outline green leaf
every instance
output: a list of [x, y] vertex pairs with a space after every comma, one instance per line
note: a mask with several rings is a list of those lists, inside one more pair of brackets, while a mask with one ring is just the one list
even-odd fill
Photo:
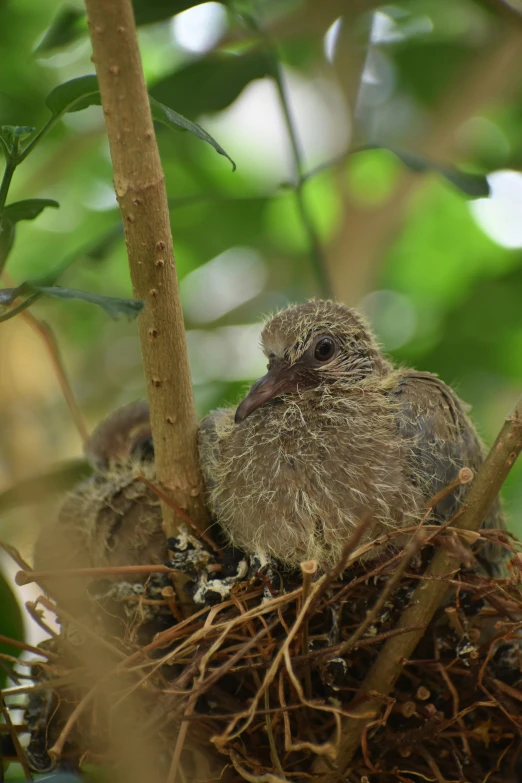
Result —
[[94, 74], [76, 78], [61, 84], [52, 90], [47, 97], [45, 102], [55, 118], [65, 113], [80, 111], [92, 105], [101, 105], [101, 100], [97, 78]]
[[150, 90], [151, 95], [157, 100], [167, 105], [175, 105], [177, 110], [185, 117], [196, 118], [202, 114], [219, 112], [232, 104], [242, 91], [251, 81], [272, 75], [272, 67], [270, 59], [266, 52], [259, 50], [252, 50], [240, 55], [227, 53], [211, 54], [194, 62], [157, 82]]
[[[0, 633], [9, 638], [19, 641], [23, 641], [24, 637], [24, 626], [20, 607], [9, 584], [3, 575], [0, 572]], [[18, 656], [21, 652], [19, 649], [0, 642], [0, 653], [7, 654], [13, 656]], [[3, 670], [0, 668], [0, 687], [4, 687], [7, 678]]]
[[[86, 13], [81, 9], [71, 6], [59, 10], [46, 31], [41, 41], [35, 49], [35, 53], [39, 55], [51, 52], [55, 49], [62, 48], [87, 35]], [[139, 26], [159, 22], [172, 17], [178, 13], [201, 4], [207, 0], [134, 0], [133, 2], [136, 24]]]
[[169, 18], [183, 11], [206, 2], [206, 0], [133, 0], [135, 18], [137, 25], [141, 25], [158, 22]]
[[46, 207], [59, 208], [58, 202], [50, 199], [28, 199], [18, 202], [14, 202], [5, 207], [0, 224], [0, 271], [2, 270], [14, 243], [16, 229], [15, 224], [22, 220], [34, 220]]
[[396, 74], [396, 88], [399, 94], [406, 94], [423, 106], [432, 108], [451, 88], [456, 75], [460, 75], [479, 52], [477, 45], [471, 36], [467, 38], [455, 35], [452, 40], [437, 40], [437, 35], [407, 38], [395, 46], [392, 51], [394, 70]]
[[30, 281], [26, 281], [16, 288], [9, 288], [0, 290], [0, 306], [10, 304], [18, 298], [24, 295], [40, 296], [42, 295], [59, 299], [73, 299], [82, 300], [101, 307], [110, 317], [116, 319], [122, 315], [133, 321], [144, 307], [144, 302], [138, 300], [109, 297], [80, 290], [63, 288], [58, 286], [43, 286]]
[[64, 462], [45, 474], [21, 481], [0, 493], [0, 512], [5, 512], [14, 508], [45, 501], [57, 493], [62, 493], [69, 490], [82, 480], [92, 475], [93, 469], [87, 461], [82, 459], [77, 459]]
[[387, 150], [397, 157], [403, 164], [416, 173], [424, 173], [432, 171], [439, 173], [449, 182], [470, 198], [478, 198], [490, 196], [490, 187], [486, 176], [464, 172], [452, 166], [435, 162], [418, 155], [383, 144], [369, 144], [353, 149], [353, 153], [374, 149], [380, 149]]
[[[46, 104], [56, 118], [64, 113], [79, 111], [91, 105], [100, 105], [101, 101], [98, 83], [96, 75], [89, 75], [68, 81], [57, 87], [47, 96]], [[202, 128], [168, 107], [151, 97], [151, 111], [154, 119], [170, 127], [188, 131], [198, 138], [210, 144], [220, 154], [228, 158], [235, 169], [235, 163], [215, 139]]]
[[47, 207], [58, 208], [59, 204], [55, 200], [49, 199], [29, 199], [12, 203], [5, 207], [3, 215], [3, 220], [7, 219], [13, 224], [23, 220], [33, 220]]
[[43, 54], [68, 44], [87, 34], [87, 28], [85, 11], [79, 8], [71, 7], [65, 7], [60, 9], [48, 28], [40, 42], [34, 50], [36, 54]]
[[144, 302], [138, 300], [109, 297], [80, 290], [63, 288], [56, 286], [33, 286], [25, 283], [23, 287], [53, 298], [62, 299], [73, 299], [82, 300], [96, 305], [100, 307], [112, 318], [116, 319], [122, 315], [126, 317], [130, 320], [135, 319], [144, 306]]
[[211, 135], [206, 132], [202, 127], [179, 114], [150, 96], [150, 102], [152, 115], [153, 119], [166, 125], [177, 129], [191, 132], [193, 135], [209, 144], [220, 154], [229, 159], [232, 165], [234, 171], [236, 168], [236, 164], [228, 154]]

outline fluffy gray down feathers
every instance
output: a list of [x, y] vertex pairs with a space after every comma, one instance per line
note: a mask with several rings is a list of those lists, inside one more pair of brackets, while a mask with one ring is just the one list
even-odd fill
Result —
[[[316, 301], [286, 309], [266, 322], [262, 335], [262, 347], [269, 360], [298, 368], [317, 334], [331, 335], [340, 348], [335, 358], [323, 366], [303, 366], [294, 390], [265, 403], [237, 425], [234, 421], [234, 409], [219, 409], [201, 422], [199, 437], [200, 456], [210, 508], [232, 544], [247, 552], [265, 552], [290, 565], [312, 559], [330, 567], [338, 560], [350, 534], [363, 518], [370, 518], [364, 540], [370, 540], [389, 529], [417, 523], [425, 513], [426, 501], [456, 477], [464, 465], [476, 472], [483, 460], [484, 450], [462, 402], [450, 388], [432, 374], [394, 368], [384, 356], [368, 326], [356, 312], [332, 301]], [[435, 520], [445, 520], [455, 514], [468, 489], [465, 485], [435, 508]], [[481, 559], [492, 574], [501, 558], [492, 546], [481, 553]], [[503, 527], [502, 512], [498, 501], [484, 522], [488, 527]]]

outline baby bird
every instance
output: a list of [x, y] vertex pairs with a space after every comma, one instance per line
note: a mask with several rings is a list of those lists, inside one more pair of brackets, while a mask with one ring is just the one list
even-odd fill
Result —
[[[148, 407], [147, 403], [141, 401], [119, 409], [98, 425], [85, 445], [85, 453], [95, 469], [94, 474], [76, 487], [65, 500], [54, 523], [41, 531], [35, 543], [34, 563], [36, 571], [165, 563], [168, 557], [167, 544], [161, 524], [160, 500], [136, 475], [137, 470], [151, 481], [155, 476]], [[68, 604], [75, 604], [77, 608], [83, 601], [86, 586], [90, 580], [68, 579], [62, 596]], [[127, 581], [143, 581], [143, 577], [138, 576]]]
[[[368, 325], [357, 312], [333, 301], [314, 301], [284, 309], [266, 322], [260, 339], [268, 362], [268, 373], [255, 383], [237, 409], [219, 409], [202, 420], [199, 433], [199, 447], [209, 506], [231, 543], [247, 552], [264, 552], [291, 566], [313, 558], [325, 567], [336, 564], [350, 535], [362, 520], [369, 519], [363, 543], [392, 529], [417, 523], [426, 512], [426, 501], [451, 482], [465, 465], [476, 472], [484, 459], [484, 450], [462, 402], [436, 375], [395, 367], [383, 354]], [[453, 517], [468, 489], [464, 485], [433, 509], [436, 521]], [[503, 527], [502, 512], [498, 501], [483, 522], [487, 527]], [[490, 573], [494, 573], [499, 555], [490, 547], [479, 555]]]

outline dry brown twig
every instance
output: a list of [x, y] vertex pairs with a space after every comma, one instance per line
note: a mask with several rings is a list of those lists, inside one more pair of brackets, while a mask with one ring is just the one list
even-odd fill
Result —
[[[51, 360], [56, 377], [66, 403], [68, 407], [77, 430], [84, 443], [89, 437], [89, 432], [81, 409], [77, 401], [68, 377], [66, 369], [62, 359], [60, 348], [53, 331], [47, 323], [37, 318], [29, 310], [25, 310], [19, 315], [41, 337]], [[14, 283], [4, 269], [2, 275], [7, 285], [14, 288]]]
[[59, 384], [64, 398], [79, 435], [84, 443], [89, 439], [89, 432], [81, 409], [76, 399], [65, 368], [62, 358], [61, 351], [53, 331], [47, 323], [35, 317], [30, 311], [26, 310], [21, 315], [28, 325], [32, 328], [39, 334], [45, 345], [49, 355]]
[[9, 711], [6, 706], [3, 697], [0, 697], [0, 711], [4, 719], [14, 747], [17, 753], [17, 756], [21, 764], [26, 780], [32, 781], [33, 777], [30, 770], [19, 740], [17, 729], [18, 728], [13, 725]]

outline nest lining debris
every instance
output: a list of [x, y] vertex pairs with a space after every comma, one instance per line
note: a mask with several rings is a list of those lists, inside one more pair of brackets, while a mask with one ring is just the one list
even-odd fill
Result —
[[[356, 711], [362, 681], [388, 637], [409, 631], [396, 625], [433, 553], [433, 543], [423, 546], [405, 565], [405, 550], [381, 552], [375, 560], [356, 561], [343, 572], [321, 575], [306, 563], [302, 573], [282, 569], [278, 563], [260, 555], [248, 557], [236, 550], [210, 551], [186, 529], [169, 541], [170, 568], [187, 576], [186, 590], [199, 610], [183, 619], [168, 573], [154, 573], [142, 582], [98, 580], [90, 584], [91, 614], [79, 623], [58, 609], [63, 633], [43, 645], [42, 654], [49, 659], [32, 667], [32, 678], [42, 687], [30, 693], [24, 719], [31, 736], [25, 753], [30, 767], [41, 774], [57, 766], [112, 759], [107, 731], [96, 707], [96, 673], [85, 674], [85, 662], [74, 652], [84, 649], [86, 629], [92, 649], [114, 647], [119, 659], [109, 657], [114, 689], [122, 700], [139, 685], [145, 715], [141, 741], [159, 737], [165, 753], [165, 775], [171, 764], [188, 764], [189, 748], [218, 749], [231, 781], [303, 781], [323, 778], [315, 766], [319, 757], [334, 767], [342, 722]], [[448, 595], [411, 658], [407, 660], [392, 695], [382, 698], [383, 713], [364, 730], [360, 749], [340, 781], [425, 781], [473, 783], [518, 781], [522, 775], [521, 745], [522, 659], [520, 634], [522, 629], [522, 554], [515, 540], [497, 531], [482, 531], [481, 543], [498, 543], [511, 551], [507, 578], [493, 579], [465, 569], [448, 581]], [[403, 562], [404, 572], [391, 592], [388, 586]], [[451, 535], [446, 529], [435, 542], [451, 546]]]

